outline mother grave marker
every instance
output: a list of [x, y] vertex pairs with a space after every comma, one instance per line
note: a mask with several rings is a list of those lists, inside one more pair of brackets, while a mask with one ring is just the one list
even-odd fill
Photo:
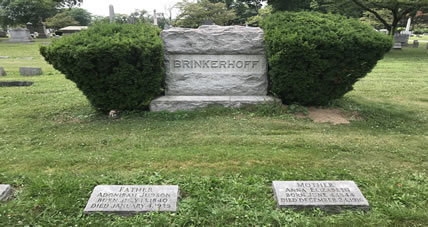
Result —
[[353, 209], [368, 210], [369, 206], [368, 202], [363, 195], [357, 186], [353, 181], [273, 181], [273, 188], [275, 199], [277, 202], [278, 208], [295, 208], [299, 209], [310, 208], [317, 208], [335, 211], [345, 209]]

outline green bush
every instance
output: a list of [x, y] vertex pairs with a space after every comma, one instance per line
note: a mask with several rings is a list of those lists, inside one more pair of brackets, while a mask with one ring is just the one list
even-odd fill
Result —
[[262, 24], [265, 34], [265, 39], [269, 65], [269, 73], [271, 84], [271, 92], [280, 98], [285, 104], [298, 103], [304, 105], [327, 105], [331, 100], [339, 98], [353, 89], [353, 84], [370, 72], [376, 64], [392, 46], [391, 38], [381, 33], [377, 33], [374, 29], [362, 24], [356, 20], [337, 15], [308, 12], [279, 12], [265, 18]]
[[65, 74], [66, 78], [72, 80], [88, 99], [93, 106], [101, 111], [118, 110], [132, 110], [145, 108], [153, 98], [160, 94], [163, 77], [163, 66], [162, 45], [158, 29], [150, 25], [134, 25], [100, 24], [79, 33], [63, 37], [50, 45], [41, 47], [40, 51], [46, 60], [56, 69]]

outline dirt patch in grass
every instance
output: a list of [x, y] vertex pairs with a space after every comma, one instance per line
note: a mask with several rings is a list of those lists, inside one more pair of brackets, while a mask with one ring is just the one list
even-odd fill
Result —
[[353, 120], [359, 120], [360, 118], [357, 112], [353, 112], [347, 113], [343, 112], [338, 109], [325, 109], [313, 107], [309, 107], [308, 110], [307, 114], [301, 113], [296, 113], [296, 117], [299, 118], [308, 118], [312, 119], [315, 123], [330, 123], [334, 125], [344, 124], [348, 124]]

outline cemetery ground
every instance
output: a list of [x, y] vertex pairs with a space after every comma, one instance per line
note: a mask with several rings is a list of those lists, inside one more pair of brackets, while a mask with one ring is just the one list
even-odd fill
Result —
[[[10, 56], [6, 59], [0, 59], [0, 67], [4, 67], [8, 75], [0, 77], [0, 81], [23, 80], [35, 82], [32, 87], [0, 87], [0, 184], [11, 184], [15, 193], [8, 203], [0, 203], [0, 222], [2, 226], [28, 225], [37, 226], [118, 226], [145, 225], [168, 226], [174, 225], [221, 226], [229, 225], [250, 226], [426, 226], [428, 218], [428, 51], [424, 43], [417, 50], [407, 46], [400, 51], [391, 51], [370, 74], [355, 85], [355, 90], [328, 107], [338, 109], [346, 116], [354, 116], [350, 124], [337, 125], [315, 123], [306, 118], [296, 118], [295, 112], [306, 109], [299, 106], [281, 107], [276, 105], [237, 109], [212, 108], [194, 112], [160, 113], [142, 112], [123, 113], [120, 119], [111, 119], [95, 111], [74, 84], [46, 63], [38, 53], [40, 41], [30, 44], [10, 44], [3, 40], [0, 44], [0, 56]], [[328, 213], [318, 210], [277, 210], [271, 186], [273, 180], [354, 180], [371, 205], [369, 212], [351, 211]], [[177, 213], [149, 213], [126, 217], [104, 214], [84, 215], [83, 210], [94, 187], [101, 184], [156, 185], [180, 185], [180, 196]], [[32, 77], [19, 77], [19, 66], [41, 67], [45, 75]], [[33, 59], [17, 59], [17, 57], [33, 57]]]

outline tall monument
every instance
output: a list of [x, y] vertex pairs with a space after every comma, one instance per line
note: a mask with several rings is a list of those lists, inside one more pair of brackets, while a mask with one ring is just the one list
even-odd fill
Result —
[[109, 5], [109, 13], [110, 23], [113, 23], [114, 21], [114, 15], [115, 17], [114, 9], [113, 5]]
[[157, 16], [156, 9], [154, 9], [154, 14], [153, 15], [154, 21], [154, 25], [157, 26], [158, 24], [157, 20]]

